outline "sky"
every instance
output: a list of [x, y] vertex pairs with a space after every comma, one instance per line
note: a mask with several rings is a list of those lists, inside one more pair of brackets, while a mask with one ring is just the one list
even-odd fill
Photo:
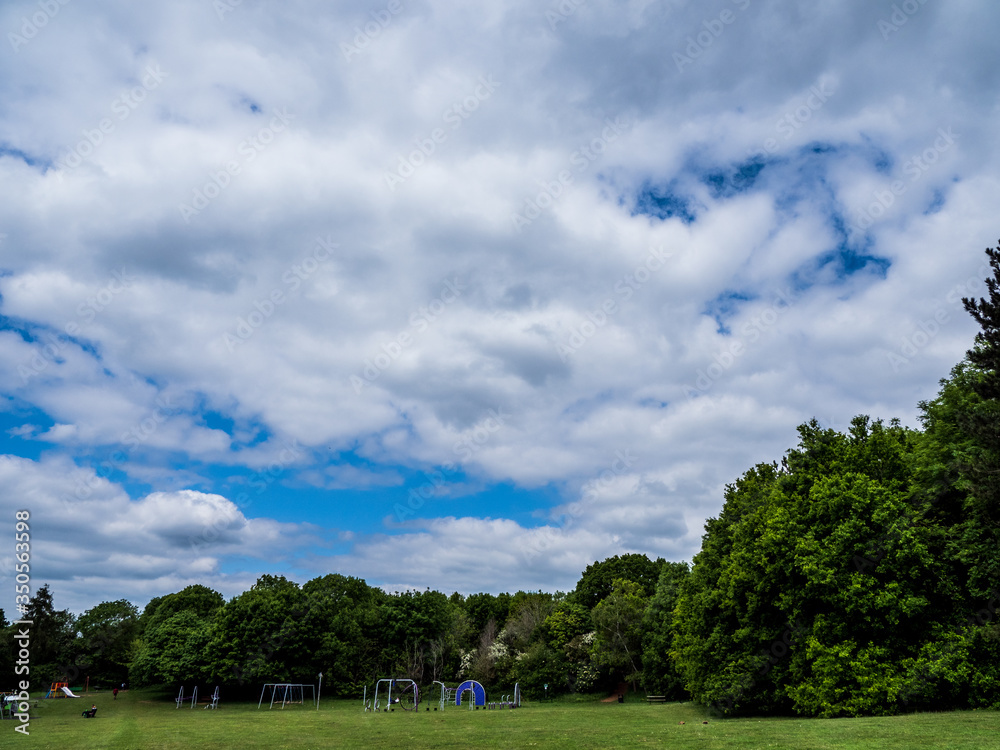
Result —
[[824, 3], [788, 0], [538, 0], [212, 1], [37, 0], [0, 3], [0, 526], [0, 608], [14, 612], [14, 513], [30, 512], [31, 590], [49, 584], [57, 606], [79, 613], [107, 599], [144, 603], [197, 582], [234, 597], [266, 572], [300, 582], [337, 572], [392, 591], [430, 588], [450, 593], [571, 590], [587, 565], [624, 552], [689, 562], [699, 549], [705, 521], [721, 511], [726, 486], [758, 462], [781, 460], [806, 420], [844, 431], [856, 414], [918, 426], [919, 408], [970, 346], [977, 329], [960, 298], [984, 293], [984, 249], [997, 243], [1000, 6], [983, 0]]

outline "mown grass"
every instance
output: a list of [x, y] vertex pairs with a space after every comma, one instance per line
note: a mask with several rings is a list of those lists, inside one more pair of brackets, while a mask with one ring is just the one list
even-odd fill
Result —
[[[13, 732], [15, 722], [0, 722], [0, 748], [104, 748], [193, 750], [197, 748], [420, 748], [622, 748], [650, 747], [719, 749], [794, 748], [798, 750], [909, 748], [1000, 749], [1000, 712], [990, 711], [911, 714], [899, 717], [827, 720], [784, 718], [719, 720], [694, 704], [648, 705], [636, 698], [624, 704], [574, 701], [527, 704], [519, 710], [470, 711], [452, 706], [443, 712], [433, 712], [434, 701], [429, 712], [363, 713], [360, 701], [323, 700], [319, 709], [301, 706], [258, 710], [255, 703], [222, 703], [217, 711], [181, 708], [154, 692], [132, 690], [121, 694], [116, 702], [105, 692], [78, 699], [39, 700], [32, 713], [29, 738]], [[86, 721], [79, 714], [92, 703], [98, 704], [97, 718]]]

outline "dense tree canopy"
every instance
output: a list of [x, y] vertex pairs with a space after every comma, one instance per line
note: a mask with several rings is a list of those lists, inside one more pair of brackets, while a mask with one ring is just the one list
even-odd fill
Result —
[[829, 715], [878, 711], [896, 698], [906, 676], [899, 665], [916, 653], [938, 584], [922, 526], [914, 523], [908, 489], [915, 436], [904, 428], [856, 418], [846, 435], [822, 429], [815, 422], [800, 427], [800, 447], [789, 452], [782, 467], [762, 464], [728, 488], [723, 515], [707, 526], [706, 538], [676, 607], [679, 663], [687, 686], [698, 700], [729, 710], [745, 707]]
[[211, 679], [214, 670], [209, 658], [208, 645], [211, 639], [214, 616], [223, 608], [224, 600], [221, 594], [201, 585], [191, 585], [179, 592], [152, 599], [145, 608], [138, 625], [139, 637], [132, 643], [129, 673], [131, 682], [137, 685], [155, 684], [160, 682], [175, 683]]
[[78, 633], [74, 647], [77, 655], [75, 660], [95, 684], [115, 684], [127, 682], [132, 643], [138, 634], [139, 622], [138, 608], [125, 599], [111, 602], [104, 602], [85, 612], [74, 622]]
[[675, 630], [673, 626], [673, 614], [681, 589], [690, 571], [688, 564], [667, 562], [663, 566], [655, 592], [644, 612], [642, 625], [643, 631], [643, 685], [649, 694], [660, 695], [670, 699], [682, 700], [686, 694], [674, 655]]
[[312, 635], [309, 644], [312, 663], [309, 669], [315, 669], [315, 674], [323, 672], [325, 689], [335, 694], [353, 695], [379, 676], [381, 646], [379, 638], [380, 608], [386, 597], [382, 590], [370, 587], [361, 579], [333, 574], [311, 580], [303, 585], [306, 613], [301, 619], [304, 630]]
[[619, 672], [634, 685], [642, 676], [642, 622], [648, 599], [642, 586], [633, 580], [615, 579], [610, 593], [594, 606], [592, 614], [595, 631], [593, 655], [596, 662]]
[[663, 558], [659, 558], [654, 562], [644, 555], [632, 553], [612, 557], [600, 562], [596, 562], [586, 568], [574, 592], [574, 597], [578, 603], [590, 610], [612, 592], [615, 580], [621, 579], [638, 583], [644, 596], [649, 597], [653, 595], [660, 575]]

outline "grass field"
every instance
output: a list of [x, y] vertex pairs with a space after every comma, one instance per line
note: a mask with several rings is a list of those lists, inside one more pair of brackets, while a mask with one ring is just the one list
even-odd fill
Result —
[[[192, 750], [198, 748], [406, 748], [634, 748], [639, 747], [716, 749], [793, 748], [800, 750], [912, 748], [1000, 749], [1000, 712], [988, 711], [914, 714], [900, 717], [828, 720], [791, 719], [716, 719], [694, 704], [647, 705], [636, 698], [626, 704], [572, 701], [528, 704], [517, 710], [471, 711], [451, 706], [448, 710], [424, 712], [363, 713], [360, 701], [323, 700], [319, 709], [300, 706], [258, 711], [255, 703], [221, 703], [217, 711], [181, 708], [158, 693], [128, 690], [114, 701], [109, 693], [92, 694], [81, 699], [40, 700], [32, 712], [29, 738], [14, 732], [15, 721], [0, 722], [0, 748], [107, 748]], [[97, 718], [86, 720], [79, 714], [92, 703], [98, 704]]]

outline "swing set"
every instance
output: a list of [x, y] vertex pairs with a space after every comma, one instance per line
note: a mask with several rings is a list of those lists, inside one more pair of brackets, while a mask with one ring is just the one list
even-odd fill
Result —
[[269, 710], [280, 697], [280, 708], [284, 708], [286, 704], [304, 704], [304, 693], [307, 688], [312, 691], [311, 702], [318, 707], [315, 685], [311, 684], [276, 683], [267, 683], [263, 687], [258, 706], [259, 710], [266, 695], [270, 690], [270, 697]]
[[[177, 697], [175, 700], [177, 710], [187, 701], [190, 700], [190, 708], [193, 709], [198, 702], [198, 688], [196, 685], [189, 699], [185, 698], [185, 687], [181, 686]], [[206, 709], [217, 709], [220, 696], [219, 691], [219, 686], [217, 686], [204, 707]]]

